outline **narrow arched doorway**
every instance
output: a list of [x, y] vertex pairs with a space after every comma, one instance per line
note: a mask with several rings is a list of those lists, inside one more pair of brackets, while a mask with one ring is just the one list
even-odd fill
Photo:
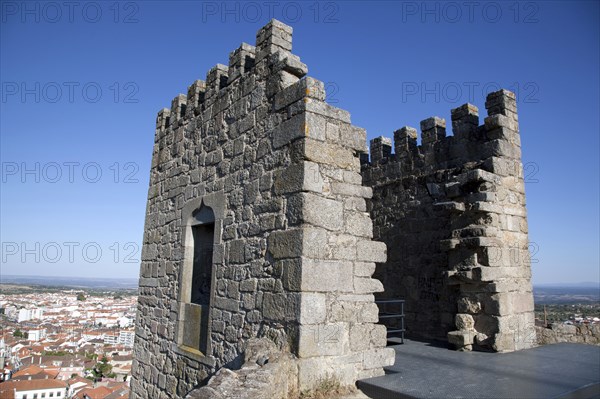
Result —
[[182, 285], [184, 302], [180, 328], [181, 345], [200, 352], [206, 356], [208, 351], [210, 314], [210, 301], [213, 288], [213, 252], [215, 228], [215, 218], [213, 210], [206, 205], [202, 205], [192, 213], [187, 221], [186, 248], [183, 277], [184, 283]]

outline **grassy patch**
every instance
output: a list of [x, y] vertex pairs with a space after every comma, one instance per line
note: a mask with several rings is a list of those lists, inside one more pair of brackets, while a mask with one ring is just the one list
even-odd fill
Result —
[[336, 376], [330, 376], [328, 375], [324, 378], [320, 379], [314, 389], [302, 391], [298, 394], [290, 395], [289, 399], [334, 399], [356, 392], [355, 387], [342, 386], [339, 380]]

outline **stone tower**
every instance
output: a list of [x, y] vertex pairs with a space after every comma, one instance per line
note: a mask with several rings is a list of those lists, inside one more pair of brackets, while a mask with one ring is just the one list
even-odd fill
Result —
[[158, 112], [145, 225], [131, 397], [153, 399], [183, 397], [222, 367], [239, 367], [248, 341], [264, 336], [296, 356], [290, 386], [308, 389], [327, 376], [335, 376], [344, 384], [383, 374], [383, 367], [394, 362], [394, 350], [386, 347], [386, 327], [378, 322], [378, 309], [373, 297], [406, 299], [406, 327], [410, 336], [447, 341], [457, 349], [518, 350], [535, 345], [524, 185], [515, 94], [502, 90], [487, 96], [487, 116], [481, 126], [477, 108], [468, 103], [451, 111], [453, 136], [446, 136], [446, 120], [436, 117], [421, 122], [421, 144], [417, 145], [417, 129], [405, 127], [395, 132], [393, 141], [382, 137], [372, 140], [368, 159], [365, 130], [351, 125], [349, 113], [326, 103], [323, 83], [306, 76], [307, 68], [291, 51], [292, 28], [274, 20], [258, 31], [255, 47], [244, 43], [229, 56], [229, 66], [218, 64], [207, 73], [206, 81], [197, 81], [172, 101], [171, 108]]
[[366, 153], [366, 130], [351, 125], [349, 113], [325, 103], [324, 83], [305, 76], [308, 68], [292, 52], [292, 28], [274, 20], [258, 31], [255, 47], [244, 43], [229, 56], [229, 66], [218, 64], [207, 73], [206, 81], [197, 81], [172, 101], [171, 108], [158, 112], [144, 235], [132, 387], [132, 398], [181, 398], [222, 366], [237, 366], [249, 338], [267, 337], [297, 356], [299, 389], [311, 388], [320, 378], [333, 374], [345, 385], [359, 379], [383, 374], [383, 366], [393, 364], [394, 351], [386, 346], [386, 327], [378, 323], [378, 310], [373, 293], [384, 290], [380, 282], [371, 278], [376, 263], [386, 261], [386, 245], [373, 240], [373, 223], [366, 207], [373, 189], [362, 185], [360, 154]]
[[387, 263], [378, 265], [375, 276], [383, 282], [385, 290], [381, 297], [402, 298], [406, 300], [406, 328], [411, 336], [447, 340], [457, 348], [470, 350], [473, 346], [496, 351], [510, 351], [533, 347], [536, 341], [535, 336], [528, 235], [523, 174], [515, 94], [502, 90], [488, 95], [486, 105], [488, 116], [480, 127], [477, 107], [468, 103], [451, 111], [453, 136], [446, 136], [446, 121], [435, 116], [421, 122], [421, 145], [417, 145], [417, 130], [406, 126], [394, 133], [394, 154], [392, 154], [392, 140], [382, 137], [371, 140], [371, 161], [363, 156], [363, 174], [365, 183], [373, 188], [374, 194], [368, 205], [374, 224], [374, 238], [386, 243], [389, 251]]

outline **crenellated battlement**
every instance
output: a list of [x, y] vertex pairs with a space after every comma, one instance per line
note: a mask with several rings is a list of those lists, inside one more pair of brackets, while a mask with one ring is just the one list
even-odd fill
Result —
[[[176, 125], [195, 116], [199, 115], [211, 107], [221, 97], [227, 96], [228, 91], [234, 86], [241, 85], [244, 91], [250, 90], [261, 81], [266, 80], [267, 89], [265, 94], [270, 98], [283, 89], [294, 83], [307, 74], [307, 66], [301, 62], [299, 57], [291, 54], [292, 44], [292, 28], [276, 20], [272, 20], [257, 32], [255, 47], [244, 42], [236, 49], [229, 54], [229, 65], [217, 64], [207, 72], [205, 80], [197, 80], [188, 87], [187, 95], [179, 94], [172, 101], [170, 114], [165, 113], [164, 109], [159, 111], [157, 119], [157, 129], [165, 129]], [[249, 78], [253, 81], [246, 82]]]
[[475, 105], [467, 103], [451, 110], [452, 135], [448, 136], [446, 120], [437, 116], [428, 118], [420, 122], [421, 145], [417, 145], [418, 135], [417, 129], [407, 126], [400, 128], [394, 132], [393, 140], [385, 137], [378, 137], [370, 141], [370, 163], [365, 156], [362, 161], [364, 170], [374, 167], [393, 169], [404, 175], [411, 174], [426, 174], [436, 170], [458, 167], [469, 162], [478, 162], [494, 156], [508, 157], [514, 159], [520, 158], [520, 144], [515, 95], [507, 89], [488, 94], [486, 102], [487, 116], [480, 126], [479, 111]]
[[[363, 183], [373, 188], [373, 197], [369, 203], [374, 225], [374, 236], [394, 248], [385, 268], [377, 270], [375, 275], [389, 288], [384, 295], [391, 297], [406, 297], [407, 327], [412, 334], [423, 337], [441, 339], [446, 335], [449, 342], [462, 350], [477, 347], [501, 351], [522, 349], [533, 345], [532, 300], [529, 263], [523, 253], [527, 253], [527, 228], [519, 130], [515, 96], [512, 92], [501, 90], [488, 95], [485, 104], [487, 115], [481, 123], [477, 106], [466, 104], [451, 110], [452, 135], [447, 135], [446, 119], [431, 116], [420, 123], [421, 144], [417, 145], [418, 131], [411, 127], [404, 127], [394, 132], [393, 140], [383, 137], [372, 139], [370, 145], [371, 159], [362, 158]], [[406, 285], [405, 281], [413, 281], [419, 275], [420, 287]], [[418, 294], [418, 303], [413, 297], [415, 290]]]

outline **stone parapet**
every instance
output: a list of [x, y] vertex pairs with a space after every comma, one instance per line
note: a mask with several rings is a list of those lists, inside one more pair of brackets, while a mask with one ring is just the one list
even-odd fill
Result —
[[520, 142], [515, 95], [509, 91], [501, 90], [488, 95], [486, 105], [488, 115], [480, 126], [478, 109], [470, 103], [451, 110], [453, 136], [447, 135], [445, 119], [433, 116], [421, 122], [421, 145], [417, 144], [417, 130], [405, 126], [394, 133], [394, 141], [380, 137], [371, 141], [371, 159], [363, 158], [362, 174], [365, 184], [373, 188], [373, 197], [367, 200], [374, 226], [374, 238], [386, 243], [389, 249], [388, 261], [377, 268], [374, 276], [383, 282], [385, 291], [380, 298], [406, 298], [406, 327], [410, 336], [446, 340], [459, 349], [479, 348], [505, 352], [535, 346], [535, 337], [527, 220]]

